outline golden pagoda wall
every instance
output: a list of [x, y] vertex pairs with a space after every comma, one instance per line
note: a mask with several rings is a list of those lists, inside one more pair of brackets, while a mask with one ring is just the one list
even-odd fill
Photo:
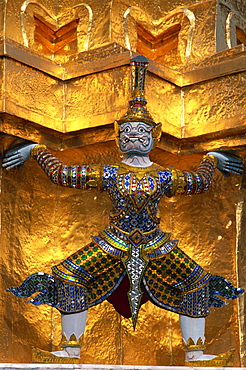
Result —
[[[5, 60], [1, 65], [2, 79], [5, 87], [0, 96], [5, 111], [10, 114], [59, 132], [68, 133], [86, 128], [102, 126], [112, 122], [125, 113], [129, 96], [129, 67], [122, 67], [80, 77], [64, 82], [28, 66], [23, 67], [20, 63], [12, 60]], [[181, 89], [157, 76], [151, 75], [147, 78], [148, 89], [146, 94], [149, 104], [149, 108], [156, 121], [163, 122], [163, 131], [178, 138], [190, 138], [207, 134], [216, 134], [221, 131], [227, 132], [244, 129], [245, 123], [245, 98], [244, 89], [245, 71], [186, 86]], [[16, 126], [10, 133], [23, 136]], [[26, 132], [24, 138], [32, 138], [33, 132]], [[211, 70], [211, 66], [207, 66], [207, 70]]]
[[[162, 1], [90, 1], [78, 7], [76, 2], [41, 0], [38, 5], [32, 3], [25, 8], [20, 0], [2, 1], [0, 3], [0, 131], [1, 152], [28, 139], [49, 145], [64, 162], [76, 164], [117, 163], [120, 159], [114, 140], [113, 121], [125, 113], [130, 95], [130, 57], [141, 51], [151, 58], [146, 82], [148, 107], [155, 120], [162, 122], [163, 134], [159, 147], [152, 153], [152, 159], [161, 165], [194, 170], [204, 152], [213, 149], [231, 149], [245, 156], [245, 85], [246, 57], [243, 45], [237, 45], [236, 28], [244, 29], [245, 6], [243, 0], [197, 1], [178, 0]], [[0, 354], [0, 362], [30, 362], [32, 345], [48, 350], [57, 348], [60, 333], [59, 314], [49, 307], [36, 307], [5, 292], [6, 287], [18, 284], [31, 273], [38, 271], [50, 272], [50, 268], [89, 241], [91, 235], [95, 234], [107, 224], [110, 204], [104, 193], [58, 188], [49, 181], [34, 161], [30, 160], [21, 170], [1, 171], [1, 266], [0, 335], [3, 339]], [[223, 275], [237, 285], [246, 286], [244, 269], [245, 251], [245, 196], [244, 181], [234, 175], [225, 179], [217, 171], [211, 192], [197, 196], [177, 197], [163, 200], [160, 206], [163, 230], [172, 232], [173, 237], [179, 239], [181, 248], [210, 272]], [[159, 309], [148, 303], [141, 308], [137, 330], [133, 332], [130, 321], [119, 316], [108, 302], [90, 310], [81, 362], [144, 365], [182, 365], [184, 357], [177, 315]], [[213, 310], [207, 321], [207, 353], [219, 353], [236, 348], [235, 366], [245, 365], [246, 350], [244, 296], [240, 301], [238, 317], [238, 302], [232, 302], [221, 310]], [[35, 30], [34, 13], [56, 30], [79, 18], [76, 38], [55, 53], [39, 42]], [[167, 37], [172, 26], [177, 32], [163, 55], [146, 47], [146, 39], [142, 45], [138, 37], [150, 37], [153, 43], [162, 33]]]
[[[137, 27], [138, 23], [155, 37], [179, 24], [181, 29], [175, 39], [177, 43], [175, 48], [161, 57], [156, 57], [151, 51], [150, 71], [147, 94], [150, 109], [156, 120], [163, 122], [163, 131], [179, 139], [188, 138], [244, 127], [245, 116], [244, 101], [244, 77], [245, 54], [243, 45], [234, 45], [236, 25], [243, 28], [243, 12], [239, 14], [239, 2], [212, 1], [189, 3], [184, 1], [177, 7], [177, 1], [150, 3], [129, 1], [128, 5], [117, 1], [89, 3], [78, 7], [75, 2], [67, 6], [67, 2], [54, 2], [48, 1], [37, 4], [11, 0], [6, 3], [1, 1], [3, 9], [2, 15], [5, 19], [4, 36], [2, 40], [1, 76], [1, 97], [2, 111], [61, 133], [72, 132], [87, 128], [107, 125], [122, 115], [126, 109], [129, 96], [129, 60], [133, 52], [138, 51], [139, 45]], [[42, 49], [42, 44], [35, 39], [34, 17], [36, 13], [53, 27], [58, 28], [77, 18], [81, 20], [77, 29], [76, 40], [66, 45], [59, 51], [52, 53]], [[22, 136], [14, 126], [10, 134]], [[231, 24], [229, 28], [225, 25], [230, 14]], [[32, 136], [34, 132], [26, 132], [25, 138]], [[143, 50], [148, 57], [148, 52], [145, 45]], [[231, 105], [232, 98], [236, 104]]]
[[[140, 24], [155, 36], [159, 35], [173, 25], [180, 22], [182, 29], [179, 35], [178, 58], [167, 57], [160, 59], [168, 65], [175, 65], [174, 60], [181, 64], [186, 62], [188, 44], [192, 43], [192, 49], [189, 53], [189, 57], [193, 59], [201, 58], [216, 52], [216, 35], [214, 31], [217, 19], [219, 24], [224, 23], [223, 12], [217, 11], [218, 2], [214, 0], [204, 2], [198, 1], [172, 1], [164, 2], [160, 0], [152, 2], [146, 1], [131, 1], [126, 2], [116, 1], [90, 1], [81, 4], [76, 1], [69, 2], [44, 0], [38, 3], [32, 2], [26, 3], [21, 0], [10, 0], [6, 3], [2, 0], [2, 17], [5, 13], [5, 26], [2, 35], [20, 44], [52, 58], [52, 54], [40, 45], [35, 38], [35, 24], [33, 14], [39, 15], [54, 28], [58, 28], [69, 23], [74, 19], [80, 19], [77, 30], [77, 42], [69, 44], [60, 52], [55, 52], [55, 59], [62, 62], [69, 60], [69, 56], [106, 45], [115, 42], [136, 52], [137, 46], [136, 22]], [[220, 9], [225, 1], [220, 1]]]

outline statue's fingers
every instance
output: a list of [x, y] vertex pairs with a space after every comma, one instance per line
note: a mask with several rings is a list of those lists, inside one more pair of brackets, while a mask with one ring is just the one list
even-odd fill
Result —
[[235, 165], [231, 163], [228, 163], [224, 165], [224, 169], [229, 171], [231, 170], [235, 170], [242, 171], [243, 169], [243, 168], [236, 166]]
[[226, 162], [224, 165], [224, 167], [228, 167], [242, 169], [245, 167], [243, 166], [245, 165], [231, 162]]
[[227, 165], [229, 164], [225, 165], [223, 169], [226, 171], [227, 171], [238, 174], [242, 174], [243, 172], [243, 167], [237, 167], [233, 165]]
[[243, 167], [235, 167], [233, 168], [241, 173], [243, 173], [244, 169], [244, 165]]
[[226, 160], [228, 161], [225, 161], [225, 165], [231, 165], [237, 167], [244, 167], [244, 164], [241, 162], [235, 162], [230, 160]]
[[240, 168], [244, 168], [244, 164], [242, 162], [240, 163], [234, 163], [234, 166]]
[[240, 172], [243, 172], [244, 170], [244, 165], [239, 165], [232, 163], [228, 163], [223, 167], [236, 170]]
[[232, 171], [230, 172], [238, 175], [242, 175], [243, 171], [234, 170], [230, 170]]
[[21, 158], [20, 154], [14, 154], [12, 155], [7, 157], [6, 154], [3, 160], [3, 163], [9, 162], [9, 161], [17, 159], [21, 159]]
[[18, 165], [14, 164], [12, 165], [7, 166], [9, 167], [4, 167], [7, 169], [5, 170], [10, 170], [16, 167]]
[[19, 154], [18, 150], [16, 149], [14, 150], [8, 151], [8, 152], [4, 154], [4, 157], [8, 158], [9, 157], [14, 156]]
[[18, 158], [11, 158], [13, 157], [9, 158], [6, 160], [4, 160], [2, 165], [4, 166], [2, 167], [5, 167], [12, 164], [12, 163], [16, 163], [21, 162], [21, 159], [17, 157]]
[[239, 158], [237, 158], [229, 156], [226, 160], [228, 162], [234, 163], [237, 164], [242, 164], [242, 160]]
[[21, 164], [22, 162], [18, 157], [17, 159], [6, 162], [8, 163], [3, 163], [2, 166], [7, 169], [10, 169], [16, 166]]
[[236, 165], [237, 166], [243, 166], [244, 165], [242, 161], [240, 159], [236, 160], [235, 160], [232, 158], [227, 158], [225, 162], [227, 163], [231, 163]]

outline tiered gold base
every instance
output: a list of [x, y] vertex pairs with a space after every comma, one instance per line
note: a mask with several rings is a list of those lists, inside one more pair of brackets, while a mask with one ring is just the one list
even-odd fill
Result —
[[228, 367], [233, 366], [235, 350], [231, 350], [223, 354], [217, 356], [213, 359], [209, 360], [193, 361], [185, 361], [185, 366], [196, 367]]
[[64, 357], [55, 356], [55, 355], [47, 351], [44, 351], [39, 349], [35, 347], [33, 347], [32, 350], [32, 362], [35, 363], [50, 363], [68, 364], [72, 364], [77, 363], [78, 365], [81, 361], [81, 359], [80, 358]]

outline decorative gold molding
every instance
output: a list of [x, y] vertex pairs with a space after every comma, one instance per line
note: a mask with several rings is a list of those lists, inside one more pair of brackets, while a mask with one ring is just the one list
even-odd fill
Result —
[[73, 334], [71, 335], [69, 339], [67, 339], [63, 332], [60, 345], [62, 348], [67, 347], [81, 347], [83, 344], [84, 339], [84, 335], [82, 334], [78, 340], [75, 334]]
[[[77, 56], [76, 61], [67, 63], [59, 64], [13, 41], [5, 37], [0, 40], [0, 57], [7, 57], [48, 74], [63, 81], [88, 75], [92, 73], [96, 73], [123, 66], [128, 66], [132, 57], [139, 54], [131, 51], [116, 43], [109, 44], [94, 50], [81, 53]], [[239, 45], [234, 48], [217, 53], [207, 58], [201, 63], [192, 64], [185, 68], [173, 69], [155, 61], [149, 60], [149, 72], [174, 84], [179, 87], [187, 86], [232, 74], [246, 71], [246, 52], [243, 45]], [[101, 58], [96, 58], [96, 55], [101, 55]], [[77, 63], [79, 59], [82, 63]]]
[[184, 347], [184, 350], [187, 351], [204, 351], [206, 347], [205, 346], [203, 341], [201, 337], [200, 336], [195, 344], [194, 340], [190, 337]]
[[41, 149], [44, 150], [48, 148], [44, 145], [37, 145], [31, 149], [30, 153], [32, 157], [36, 157], [38, 155], [38, 151]]

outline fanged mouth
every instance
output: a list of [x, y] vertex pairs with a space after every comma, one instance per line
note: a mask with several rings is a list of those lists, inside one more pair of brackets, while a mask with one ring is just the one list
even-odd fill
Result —
[[147, 145], [147, 140], [143, 138], [139, 137], [141, 138], [135, 137], [127, 137], [123, 139], [123, 144], [126, 144], [130, 142], [134, 143], [138, 141], [142, 144]]

